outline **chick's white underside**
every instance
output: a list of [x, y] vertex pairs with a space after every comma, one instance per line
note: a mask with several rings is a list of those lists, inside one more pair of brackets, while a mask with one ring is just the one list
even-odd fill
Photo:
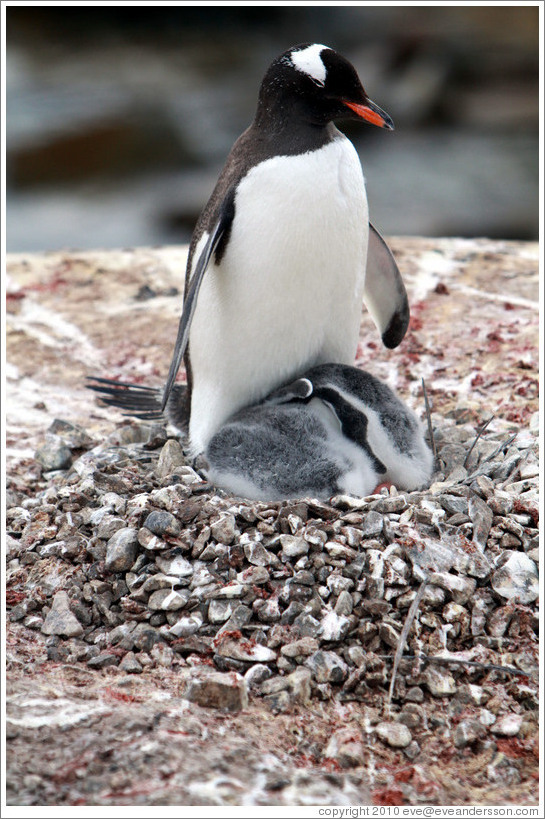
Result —
[[[239, 182], [235, 200], [235, 216], [226, 250], [219, 266], [211, 264], [202, 284], [190, 332], [190, 353], [194, 378], [191, 409], [190, 438], [194, 453], [202, 451], [222, 423], [238, 409], [262, 399], [274, 388], [315, 364], [328, 362], [353, 364], [359, 332], [368, 240], [368, 211], [364, 180], [359, 159], [351, 142], [339, 133], [338, 137], [320, 150], [296, 156], [276, 156], [257, 165]], [[206, 233], [200, 240], [193, 259], [207, 240]]]

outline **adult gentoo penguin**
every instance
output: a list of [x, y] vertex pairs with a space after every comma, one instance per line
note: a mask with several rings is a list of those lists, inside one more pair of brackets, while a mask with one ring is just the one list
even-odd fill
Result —
[[[380, 483], [387, 481], [406, 491], [416, 489], [430, 482], [434, 457], [425, 442], [422, 427], [416, 416], [394, 393], [389, 387], [365, 371], [341, 364], [323, 364], [305, 371], [300, 378], [276, 389], [261, 402], [241, 409], [219, 427], [206, 446], [204, 453], [208, 466], [205, 470], [208, 480], [232, 494], [252, 499], [271, 501], [305, 496], [327, 498], [341, 492], [362, 496], [370, 495]], [[103, 386], [93, 386], [95, 390], [108, 396], [105, 401], [142, 417], [161, 418], [160, 389], [133, 385], [126, 389], [110, 381], [102, 381]], [[176, 405], [174, 401], [165, 414], [176, 423]], [[173, 393], [180, 391], [180, 385], [174, 385]]]
[[392, 119], [369, 99], [352, 65], [332, 49], [318, 43], [294, 46], [274, 60], [262, 81], [255, 120], [234, 144], [216, 186], [197, 223], [190, 246], [186, 275], [184, 306], [162, 404], [167, 405], [176, 374], [185, 355], [188, 385], [190, 445], [194, 454], [201, 452], [224, 421], [239, 409], [259, 401], [273, 389], [314, 365], [327, 362], [352, 364], [355, 358], [363, 298], [388, 348], [398, 346], [408, 326], [409, 312], [405, 289], [393, 257], [379, 234], [369, 224], [365, 185], [361, 165], [353, 145], [332, 123], [339, 119], [363, 120], [392, 131]]

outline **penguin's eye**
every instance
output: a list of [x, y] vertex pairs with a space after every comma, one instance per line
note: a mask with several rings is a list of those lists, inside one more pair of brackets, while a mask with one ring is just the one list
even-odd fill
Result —
[[310, 77], [311, 81], [317, 86], [322, 88], [325, 86], [325, 82], [320, 80], [313, 77]]

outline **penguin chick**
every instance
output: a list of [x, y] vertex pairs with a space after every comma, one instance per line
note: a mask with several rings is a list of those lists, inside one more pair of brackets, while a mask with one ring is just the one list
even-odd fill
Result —
[[[260, 403], [240, 410], [224, 423], [211, 439], [204, 453], [208, 464], [207, 477], [214, 484], [233, 494], [253, 499], [274, 500], [306, 496], [326, 498], [341, 492], [366, 497], [380, 483], [391, 482], [401, 489], [413, 490], [427, 484], [432, 474], [433, 456], [425, 442], [422, 427], [417, 417], [388, 386], [367, 372], [346, 365], [324, 364], [310, 369], [299, 378], [275, 390]], [[185, 387], [176, 384], [164, 414], [161, 408], [161, 389], [93, 377], [91, 387], [107, 404], [121, 408], [126, 414], [148, 420], [161, 420], [165, 416], [176, 425], [180, 424], [179, 408]]]
[[381, 235], [369, 223], [365, 182], [355, 146], [332, 124], [341, 118], [363, 121], [393, 131], [392, 119], [369, 99], [352, 64], [332, 49], [320, 44], [304, 44], [292, 47], [272, 62], [261, 84], [255, 120], [234, 144], [217, 184], [195, 227], [188, 256], [183, 310], [163, 398], [166, 407], [180, 365], [185, 356], [188, 387], [179, 416], [188, 414], [192, 454], [204, 451], [216, 431], [236, 411], [257, 402], [310, 366], [327, 362], [351, 364], [355, 361], [363, 298], [387, 347], [399, 345], [410, 321], [407, 295], [397, 266]]
[[209, 465], [207, 476], [212, 483], [234, 494], [252, 499], [275, 500], [305, 496], [327, 498], [339, 493], [363, 496], [371, 494], [379, 482], [391, 482], [401, 489], [413, 490], [426, 484], [432, 475], [433, 457], [425, 442], [421, 425], [415, 414], [383, 383], [368, 373], [346, 365], [326, 364], [311, 369], [296, 381], [272, 393], [260, 404], [243, 409], [222, 425], [210, 441], [204, 453]]

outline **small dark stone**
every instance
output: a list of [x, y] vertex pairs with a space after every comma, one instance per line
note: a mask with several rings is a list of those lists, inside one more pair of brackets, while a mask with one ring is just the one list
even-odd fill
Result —
[[118, 665], [120, 661], [119, 657], [113, 654], [106, 652], [101, 652], [99, 655], [88, 660], [87, 665], [92, 668], [104, 668], [108, 666]]
[[143, 525], [154, 534], [160, 537], [167, 535], [177, 537], [181, 531], [181, 526], [177, 519], [170, 513], [166, 511], [152, 511], [146, 518]]

